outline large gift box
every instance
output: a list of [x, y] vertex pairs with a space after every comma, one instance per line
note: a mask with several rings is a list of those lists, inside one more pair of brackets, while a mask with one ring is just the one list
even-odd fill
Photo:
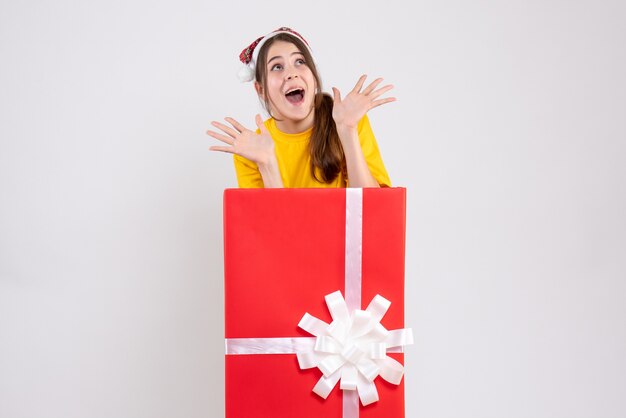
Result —
[[401, 347], [412, 342], [410, 330], [404, 330], [405, 188], [363, 189], [227, 189], [224, 194], [225, 315], [226, 358], [225, 363], [226, 418], [233, 418], [322, 418], [404, 418], [403, 356]]

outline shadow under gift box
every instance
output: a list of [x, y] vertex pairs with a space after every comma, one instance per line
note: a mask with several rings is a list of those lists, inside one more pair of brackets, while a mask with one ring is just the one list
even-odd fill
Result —
[[[333, 322], [323, 297], [338, 290], [345, 296], [346, 214], [346, 189], [228, 189], [224, 191], [225, 339], [246, 338], [313, 337], [297, 325], [306, 312], [328, 323]], [[317, 368], [301, 370], [295, 354], [228, 354], [225, 361], [226, 418], [342, 418], [342, 393], [338, 383], [326, 400], [311, 391], [322, 374]], [[406, 188], [365, 188], [363, 194], [361, 310], [365, 308], [377, 293], [392, 303], [381, 323], [387, 330], [404, 328], [404, 285]], [[378, 376], [375, 381], [380, 401], [366, 406], [359, 405], [359, 418], [404, 418], [404, 386], [390, 384]], [[403, 354], [389, 353], [391, 357], [403, 363]]]

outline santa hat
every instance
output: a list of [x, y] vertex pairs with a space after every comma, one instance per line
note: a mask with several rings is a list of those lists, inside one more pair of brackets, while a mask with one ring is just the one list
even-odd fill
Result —
[[260, 37], [242, 51], [239, 56], [240, 60], [244, 65], [238, 72], [238, 77], [241, 82], [246, 82], [253, 81], [255, 78], [256, 63], [260, 49], [265, 42], [278, 34], [285, 33], [295, 36], [301, 40], [305, 44], [312, 56], [312, 51], [306, 40], [297, 32], [287, 27], [282, 27], [264, 36]]

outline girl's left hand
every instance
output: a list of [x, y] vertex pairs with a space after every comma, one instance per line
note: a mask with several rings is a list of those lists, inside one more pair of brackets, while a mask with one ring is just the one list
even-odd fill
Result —
[[336, 124], [338, 129], [346, 128], [347, 129], [352, 129], [357, 127], [358, 123], [368, 111], [378, 106], [395, 101], [395, 97], [386, 98], [377, 100], [378, 97], [393, 88], [393, 85], [387, 85], [376, 90], [376, 87], [381, 83], [383, 79], [379, 78], [375, 80], [361, 92], [363, 86], [367, 77], [366, 75], [362, 75], [351, 92], [343, 99], [338, 89], [333, 86], [334, 102], [332, 116]]

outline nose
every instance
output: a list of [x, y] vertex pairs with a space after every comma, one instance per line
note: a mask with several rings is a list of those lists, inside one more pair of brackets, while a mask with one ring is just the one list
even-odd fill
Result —
[[298, 78], [298, 75], [290, 72], [286, 74], [288, 75], [287, 76], [286, 79], [289, 80], [296, 78]]

